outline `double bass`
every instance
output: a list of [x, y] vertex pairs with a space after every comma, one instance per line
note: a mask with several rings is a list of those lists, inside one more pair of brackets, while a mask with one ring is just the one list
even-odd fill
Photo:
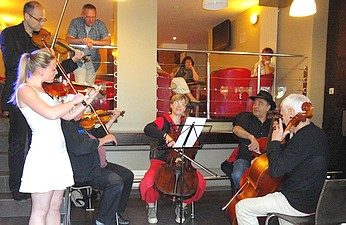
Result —
[[[250, 167], [242, 177], [240, 183], [241, 187], [237, 193], [235, 194], [224, 208], [224, 210], [227, 206], [227, 212], [229, 216], [230, 220], [230, 224], [237, 224], [235, 209], [235, 205], [241, 200], [247, 198], [260, 197], [276, 191], [281, 183], [281, 178], [274, 178], [270, 176], [269, 171], [269, 161], [266, 153], [264, 153], [254, 159], [251, 163]], [[313, 115], [313, 108], [311, 102], [304, 102], [301, 107], [303, 112], [299, 113], [292, 118], [290, 122], [286, 125], [285, 132], [286, 132], [297, 126], [301, 121], [306, 121], [306, 118], [311, 118]], [[273, 121], [281, 117], [279, 116], [272, 118], [272, 122]], [[271, 131], [269, 132], [269, 136], [271, 135], [273, 127], [271, 127]]]

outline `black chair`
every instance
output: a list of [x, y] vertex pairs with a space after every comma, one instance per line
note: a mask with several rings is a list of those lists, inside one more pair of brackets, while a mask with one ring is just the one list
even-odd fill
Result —
[[[87, 195], [88, 203], [88, 205], [85, 210], [88, 211], [93, 211], [95, 210], [93, 206], [92, 205], [92, 192], [95, 191], [99, 191], [94, 189], [91, 186], [86, 183], [79, 183], [75, 185], [67, 188], [65, 191], [64, 200], [65, 198], [66, 204], [65, 202], [63, 203], [67, 205], [66, 206], [65, 208], [66, 212], [61, 214], [65, 215], [64, 216], [63, 221], [63, 225], [71, 225], [71, 199], [72, 201], [71, 195], [72, 191], [77, 190], [85, 190]], [[115, 216], [116, 221], [116, 225], [119, 225], [118, 214], [117, 212]]]
[[285, 220], [293, 224], [298, 225], [332, 225], [344, 223], [346, 222], [346, 179], [338, 179], [334, 180], [326, 180], [321, 193], [319, 199], [317, 206], [316, 213], [311, 214], [307, 216], [302, 217], [292, 216], [276, 213], [269, 213], [264, 225], [268, 225], [270, 220], [275, 217]]

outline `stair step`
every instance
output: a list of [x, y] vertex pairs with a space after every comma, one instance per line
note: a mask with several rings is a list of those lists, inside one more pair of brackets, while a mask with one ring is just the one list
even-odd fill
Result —
[[9, 123], [9, 119], [7, 118], [0, 118], [0, 152], [7, 152], [8, 150], [8, 141]]
[[10, 192], [9, 187], [9, 172], [7, 171], [0, 171], [0, 193], [8, 193]]
[[0, 134], [3, 134], [8, 133], [9, 127], [9, 119], [7, 118], [0, 118]]
[[8, 152], [8, 132], [5, 134], [0, 134], [0, 152]]
[[28, 200], [16, 201], [12, 199], [11, 193], [0, 193], [0, 217], [21, 217], [28, 216], [30, 215], [31, 205], [31, 200]]
[[[12, 197], [11, 193], [0, 193], [0, 218], [27, 217], [31, 216], [30, 215], [31, 209], [31, 199], [26, 200], [18, 201], [13, 200]], [[66, 208], [65, 195], [61, 206], [60, 212], [65, 215], [66, 211]]]
[[8, 166], [8, 154], [5, 152], [0, 152], [0, 171], [9, 171]]

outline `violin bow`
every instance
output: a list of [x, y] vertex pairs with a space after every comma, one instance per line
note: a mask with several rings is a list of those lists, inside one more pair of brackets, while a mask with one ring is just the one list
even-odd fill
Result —
[[[56, 30], [54, 34], [53, 39], [51, 46], [51, 48], [47, 48], [49, 47], [44, 43], [45, 47], [53, 54], [57, 62], [58, 62], [58, 61], [54, 53], [54, 51], [53, 49], [57, 40], [58, 33], [60, 28], [64, 13], [65, 13], [68, 2], [68, 0], [65, 0], [65, 2], [61, 13], [60, 16]], [[64, 77], [67, 81], [74, 93], [76, 94], [78, 93], [74, 87], [73, 86], [64, 69], [61, 65], [60, 63], [57, 63], [57, 66], [60, 70]], [[97, 114], [95, 108], [90, 104], [88, 105], [96, 116], [96, 117], [100, 123], [100, 124], [106, 133], [106, 134], [110, 134], [110, 133], [106, 127], [102, 122], [100, 118]], [[116, 145], [115, 141], [114, 144]]]
[[65, 13], [67, 7], [68, 1], [69, 0], [65, 0], [65, 2], [61, 13], [60, 16], [57, 26], [56, 30], [53, 36], [53, 40], [51, 46], [52, 51], [54, 46], [55, 46], [57, 39], [57, 38], [60, 28], [64, 13]]

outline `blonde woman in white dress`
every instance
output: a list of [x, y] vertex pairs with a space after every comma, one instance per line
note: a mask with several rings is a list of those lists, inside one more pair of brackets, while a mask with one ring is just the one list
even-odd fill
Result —
[[25, 161], [20, 192], [27, 193], [31, 193], [32, 207], [29, 223], [29, 225], [60, 225], [60, 206], [65, 188], [74, 184], [72, 169], [66, 149], [65, 142], [60, 123], [60, 117], [69, 120], [74, 118], [83, 111], [96, 95], [96, 90], [92, 92], [87, 100], [82, 94], [76, 94], [71, 101], [64, 103], [60, 103], [52, 99], [44, 90], [42, 86], [42, 82], [52, 82], [56, 73], [56, 68], [57, 64], [53, 55], [47, 51], [42, 49], [30, 53], [26, 53], [22, 55], [18, 69], [18, 78], [16, 83], [15, 92], [11, 100], [12, 103], [17, 105], [25, 117], [32, 131], [32, 140], [28, 154]]

